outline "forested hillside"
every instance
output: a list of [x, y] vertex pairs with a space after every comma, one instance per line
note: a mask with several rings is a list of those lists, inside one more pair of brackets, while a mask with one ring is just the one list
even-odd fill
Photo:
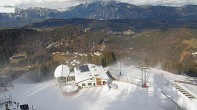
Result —
[[197, 60], [197, 45], [197, 29], [181, 28], [173, 28], [153, 30], [147, 30], [140, 33], [130, 34], [125, 34], [121, 33], [115, 34], [106, 34], [106, 32], [92, 32], [89, 30], [84, 30], [84, 28], [77, 27], [69, 25], [65, 25], [67, 26], [39, 29], [9, 29], [1, 30], [0, 33], [1, 40], [0, 41], [1, 45], [0, 52], [1, 68], [1, 72], [26, 72], [31, 71], [31, 72], [39, 74], [36, 79], [44, 78], [47, 74], [52, 75], [55, 67], [60, 64], [66, 64], [74, 67], [82, 63], [92, 63], [105, 66], [109, 65], [117, 59], [124, 58], [134, 59], [140, 64], [149, 66], [154, 67], [159, 65], [161, 69], [172, 72], [178, 74], [188, 74], [192, 76], [196, 76], [197, 70], [196, 64]]
[[197, 69], [196, 65], [197, 63], [197, 45], [196, 47], [197, 41], [197, 30], [195, 29], [177, 28], [173, 28], [171, 29], [166, 29], [153, 31], [149, 32], [145, 32], [134, 38], [131, 43], [134, 49], [134, 53], [137, 54], [142, 53], [140, 54], [145, 54], [144, 56], [144, 60], [147, 65], [154, 66], [160, 64], [162, 69], [175, 73], [181, 74], [185, 73], [192, 74], [195, 76], [197, 75], [196, 71]]
[[63, 64], [67, 63], [73, 66], [72, 62], [78, 61], [81, 63], [86, 62], [93, 63], [101, 65], [106, 66], [115, 60], [115, 56], [113, 51], [107, 43], [103, 43], [103, 40], [109, 36], [103, 33], [93, 33], [89, 31], [87, 32], [76, 27], [72, 26], [59, 27], [59, 28], [43, 30], [29, 29], [10, 29], [0, 30], [0, 47], [1, 72], [11, 72], [15, 73], [20, 72], [20, 73], [25, 72], [32, 72], [36, 74], [39, 74], [36, 79], [44, 78], [45, 76], [44, 74], [52, 75], [56, 66], [63, 63]]

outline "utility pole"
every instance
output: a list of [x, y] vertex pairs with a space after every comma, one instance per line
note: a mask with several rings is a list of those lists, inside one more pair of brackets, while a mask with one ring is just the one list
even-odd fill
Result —
[[120, 73], [119, 73], [121, 77], [121, 58], [120, 60]]

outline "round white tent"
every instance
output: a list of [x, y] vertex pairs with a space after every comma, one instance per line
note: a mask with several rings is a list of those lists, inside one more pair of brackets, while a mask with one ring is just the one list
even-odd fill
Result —
[[54, 74], [55, 78], [66, 77], [68, 77], [70, 73], [70, 70], [68, 66], [66, 65], [59, 65], [55, 70]]

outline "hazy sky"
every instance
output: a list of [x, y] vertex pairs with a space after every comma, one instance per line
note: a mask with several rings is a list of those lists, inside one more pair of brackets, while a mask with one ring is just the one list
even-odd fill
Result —
[[[81, 3], [96, 1], [102, 1], [100, 0], [12, 0], [15, 1], [16, 6], [19, 7], [39, 7], [56, 8], [64, 8], [74, 6]], [[197, 0], [117, 0], [115, 1], [125, 2], [137, 5], [147, 5], [145, 4], [152, 5], [165, 5], [176, 6], [180, 6], [188, 4], [197, 4]], [[104, 1], [111, 1], [109, 0], [101, 0]]]

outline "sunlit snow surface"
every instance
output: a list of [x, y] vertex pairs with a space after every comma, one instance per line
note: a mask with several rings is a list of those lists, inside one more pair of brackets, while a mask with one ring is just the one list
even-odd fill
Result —
[[[150, 75], [149, 82], [151, 83], [151, 87], [147, 88], [142, 88], [136, 85], [114, 81], [112, 82], [117, 85], [118, 89], [113, 88], [109, 89], [107, 85], [102, 87], [96, 87], [84, 89], [80, 90], [76, 95], [72, 96], [64, 96], [60, 88], [55, 84], [53, 80], [48, 81], [40, 83], [34, 83], [27, 81], [26, 82], [24, 77], [13, 82], [14, 86], [14, 90], [8, 92], [5, 94], [12, 94], [13, 99], [21, 104], [29, 104], [29, 106], [33, 105], [35, 110], [67, 110], [65, 109], [74, 110], [132, 110], [171, 110], [175, 110], [175, 104], [163, 95], [160, 91], [167, 83], [166, 79], [172, 80], [177, 79], [175, 80], [180, 80], [185, 78], [184, 76], [176, 75], [155, 69], [151, 69], [147, 71]], [[122, 75], [126, 75], [134, 77], [139, 77], [140, 79], [141, 71], [133, 66], [122, 66]], [[119, 65], [115, 65], [108, 68], [112, 74], [119, 75]], [[172, 91], [174, 90], [169, 90]]]

